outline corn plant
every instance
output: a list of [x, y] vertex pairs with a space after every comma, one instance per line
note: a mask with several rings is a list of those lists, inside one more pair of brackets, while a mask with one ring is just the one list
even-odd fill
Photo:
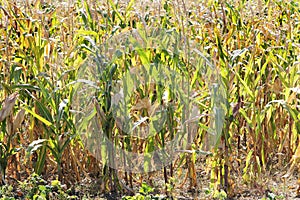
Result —
[[48, 146], [43, 146], [39, 154], [39, 159], [35, 169], [38, 174], [42, 172], [46, 154], [46, 147], [50, 150], [55, 159], [57, 163], [57, 170], [60, 180], [64, 179], [63, 178], [63, 173], [61, 168], [61, 164], [64, 149], [68, 146], [72, 139], [75, 135], [75, 131], [72, 118], [69, 111], [70, 107], [69, 100], [65, 98], [64, 89], [60, 89], [56, 87], [48, 80], [41, 77], [41, 80], [38, 80], [41, 93], [40, 99], [33, 97], [35, 101], [36, 111], [30, 108], [26, 108], [27, 111], [39, 120], [41, 121], [44, 127], [44, 134], [40, 136], [47, 141], [47, 145]]

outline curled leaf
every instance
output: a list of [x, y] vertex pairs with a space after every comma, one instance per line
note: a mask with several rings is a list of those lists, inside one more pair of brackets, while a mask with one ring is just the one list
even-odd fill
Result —
[[8, 117], [11, 113], [15, 104], [15, 102], [18, 96], [18, 92], [14, 93], [7, 97], [4, 102], [2, 108], [2, 110], [0, 110], [0, 122], [1, 122]]
[[21, 127], [21, 125], [24, 119], [25, 114], [25, 110], [23, 109], [21, 109], [17, 114], [13, 122], [13, 130], [15, 130]]
[[27, 158], [34, 152], [44, 145], [44, 142], [48, 141], [45, 139], [37, 139], [39, 140], [34, 140], [34, 141], [30, 143], [26, 150], [26, 156]]

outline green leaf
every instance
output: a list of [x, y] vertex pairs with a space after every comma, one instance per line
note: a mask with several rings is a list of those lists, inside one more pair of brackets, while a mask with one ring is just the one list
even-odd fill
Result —
[[249, 166], [252, 155], [254, 151], [252, 150], [250, 150], [246, 158], [246, 164], [244, 169], [243, 170], [244, 174], [247, 173], [247, 170]]
[[253, 101], [254, 99], [253, 91], [251, 91], [251, 90], [246, 82], [242, 79], [238, 73], [235, 73], [235, 74], [244, 87], [245, 89], [245, 90], [249, 96], [250, 96]]
[[114, 12], [115, 12], [117, 16], [122, 22], [123, 24], [124, 22], [124, 20], [120, 13], [119, 13], [115, 4], [112, 0], [108, 0], [109, 4], [112, 8]]

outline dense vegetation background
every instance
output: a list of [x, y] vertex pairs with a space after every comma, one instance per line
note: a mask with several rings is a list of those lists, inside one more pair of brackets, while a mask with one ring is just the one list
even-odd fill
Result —
[[[30, 199], [103, 198], [120, 199], [161, 199], [169, 197], [188, 199], [224, 199], [228, 198], [271, 199], [290, 198], [297, 195], [297, 170], [299, 156], [300, 110], [299, 106], [300, 88], [300, 2], [291, 0], [215, 1], [173, 1], [169, 0], [155, 1], [93, 1], [89, 0], [67, 1], [34, 1], [26, 0], [22, 1], [0, 0], [0, 99], [2, 103], [0, 109], [1, 132], [0, 137], [0, 162], [2, 177], [1, 198], [6, 199], [23, 198]], [[217, 82], [225, 88], [221, 93], [224, 118], [222, 129], [217, 132], [219, 140], [215, 147], [202, 152], [205, 139], [212, 120], [219, 121], [207, 115], [197, 121], [198, 125], [195, 136], [189, 149], [178, 154], [172, 163], [155, 172], [141, 174], [116, 170], [110, 167], [109, 160], [98, 159], [85, 148], [85, 144], [78, 133], [72, 105], [76, 95], [76, 84], [80, 69], [91, 56], [99, 54], [99, 47], [112, 37], [135, 30], [141, 30], [160, 28], [170, 32], [175, 32], [185, 39], [179, 46], [188, 42], [195, 44], [204, 65], [210, 63], [220, 76]], [[119, 79], [126, 71], [130, 71], [132, 62], [143, 64], [143, 55], [148, 55], [155, 62], [171, 65], [190, 81], [190, 87], [195, 92], [197, 105], [201, 113], [210, 113], [215, 108], [212, 99], [217, 97], [210, 90], [203, 75], [190, 62], [184, 51], [179, 51], [175, 54], [167, 51], [159, 52], [153, 49], [144, 49], [143, 52], [130, 49], [124, 49], [116, 62], [104, 67], [104, 74], [98, 81], [97, 102], [95, 110], [100, 116], [102, 130], [114, 142], [125, 136], [117, 127], [111, 115], [109, 83]], [[147, 141], [135, 140], [130, 136], [122, 141], [125, 149], [137, 145], [136, 151], [150, 151], [153, 146], [160, 146], [170, 139], [179, 126], [181, 108], [177, 106], [175, 110], [168, 110], [168, 122], [158, 136]], [[158, 87], [137, 90], [130, 106], [145, 100], [141, 97], [154, 93], [161, 94], [168, 89]]]

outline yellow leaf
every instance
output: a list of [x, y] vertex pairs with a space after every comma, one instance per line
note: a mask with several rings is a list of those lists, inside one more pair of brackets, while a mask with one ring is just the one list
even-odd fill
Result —
[[32, 110], [30, 110], [26, 108], [24, 108], [25, 110], [39, 120], [45, 124], [45, 125], [50, 126], [53, 124], [46, 119], [36, 113]]

